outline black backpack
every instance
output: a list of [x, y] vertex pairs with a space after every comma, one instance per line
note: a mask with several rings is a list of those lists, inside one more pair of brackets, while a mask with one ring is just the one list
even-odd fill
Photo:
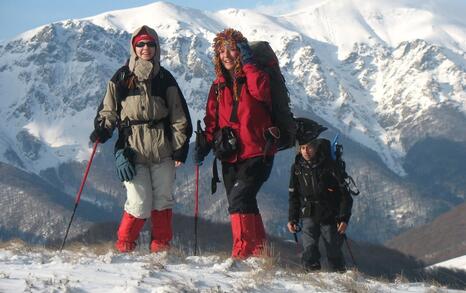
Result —
[[296, 124], [290, 106], [290, 99], [286, 83], [279, 66], [278, 59], [268, 42], [264, 41], [249, 42], [257, 65], [263, 70], [269, 74], [270, 78], [270, 88], [272, 97], [272, 111], [271, 115], [273, 124], [280, 129], [280, 136], [275, 144], [278, 151], [287, 149], [295, 145], [296, 130]]

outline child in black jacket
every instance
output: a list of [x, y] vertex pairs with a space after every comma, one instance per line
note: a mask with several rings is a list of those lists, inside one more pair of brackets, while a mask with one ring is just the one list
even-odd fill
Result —
[[316, 139], [309, 141], [303, 139], [299, 141], [299, 152], [291, 169], [289, 192], [289, 221], [287, 227], [291, 233], [297, 232], [299, 219], [302, 219], [303, 243], [304, 251], [302, 255], [302, 263], [305, 270], [309, 271], [321, 269], [320, 260], [320, 254], [318, 244], [321, 236], [326, 247], [329, 270], [334, 271], [345, 271], [345, 264], [341, 248], [343, 241], [343, 237], [349, 222], [353, 200], [349, 192], [339, 186], [339, 175], [336, 163], [332, 159], [330, 153], [330, 142], [326, 139]]

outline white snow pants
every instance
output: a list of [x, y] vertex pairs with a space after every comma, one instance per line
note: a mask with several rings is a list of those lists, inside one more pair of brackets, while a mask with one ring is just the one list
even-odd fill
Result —
[[172, 208], [174, 204], [174, 198], [175, 162], [170, 158], [168, 158], [157, 164], [135, 164], [136, 176], [130, 181], [125, 181], [124, 184], [127, 190], [127, 199], [124, 208], [126, 212], [137, 218], [143, 219], [150, 218], [152, 210], [162, 210]]

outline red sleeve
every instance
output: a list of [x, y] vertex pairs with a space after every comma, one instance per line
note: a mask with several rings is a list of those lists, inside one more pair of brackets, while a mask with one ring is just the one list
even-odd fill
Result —
[[205, 130], [206, 138], [209, 143], [213, 141], [213, 136], [216, 130], [217, 126], [217, 99], [215, 91], [216, 87], [216, 84], [212, 84], [209, 93], [206, 108], [206, 114], [204, 118]]
[[266, 103], [271, 104], [270, 80], [269, 75], [252, 64], [247, 64], [243, 66], [243, 70], [246, 76], [246, 82], [249, 92], [251, 96], [258, 100]]

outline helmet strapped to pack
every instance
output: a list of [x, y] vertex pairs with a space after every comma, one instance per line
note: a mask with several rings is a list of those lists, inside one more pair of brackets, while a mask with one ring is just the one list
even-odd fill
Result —
[[296, 139], [299, 145], [303, 145], [308, 143], [317, 138], [323, 131], [327, 130], [327, 128], [312, 120], [307, 118], [301, 118], [303, 117], [299, 118], [296, 118], [296, 124], [297, 128]]

